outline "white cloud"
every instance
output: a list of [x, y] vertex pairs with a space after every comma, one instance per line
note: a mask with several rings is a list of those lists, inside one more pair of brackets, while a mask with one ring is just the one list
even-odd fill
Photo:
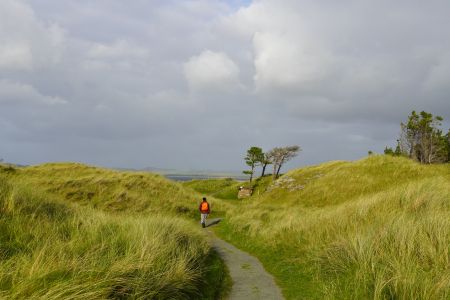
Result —
[[254, 36], [254, 59], [255, 73], [254, 77], [256, 88], [259, 90], [267, 88], [288, 88], [303, 89], [304, 85], [308, 85], [324, 78], [329, 71], [330, 60], [321, 48], [315, 46], [313, 41], [303, 38], [299, 35], [284, 35], [279, 33], [267, 32], [257, 32]]
[[[260, 0], [221, 20], [220, 30], [240, 45], [246, 45], [244, 40], [251, 40], [253, 49], [253, 80], [256, 96], [294, 118], [322, 119], [332, 122], [349, 122], [367, 120], [381, 120], [398, 123], [411, 109], [424, 109], [432, 112], [444, 109], [449, 114], [450, 105], [445, 107], [444, 90], [448, 90], [449, 59], [441, 56], [436, 63], [436, 57], [450, 49], [445, 28], [449, 26], [446, 14], [450, 9], [448, 4], [413, 2], [406, 6], [385, 1], [360, 3], [351, 1], [323, 3], [319, 2]], [[434, 26], [428, 21], [431, 14], [436, 22]]]
[[0, 104], [5, 105], [11, 105], [15, 106], [19, 105], [26, 106], [30, 105], [49, 106], [67, 104], [67, 101], [57, 96], [53, 96], [43, 95], [32, 86], [28, 84], [19, 83], [6, 80], [0, 80]]
[[224, 52], [213, 52], [209, 50], [204, 50], [200, 55], [191, 57], [184, 65], [184, 72], [190, 88], [194, 90], [205, 90], [216, 89], [221, 90], [234, 89], [239, 87], [239, 68]]
[[134, 45], [126, 40], [118, 40], [111, 44], [94, 43], [88, 51], [87, 55], [89, 58], [96, 59], [114, 60], [117, 59], [142, 59], [148, 57], [149, 53], [148, 49]]
[[37, 19], [32, 9], [22, 1], [6, 0], [0, 1], [0, 70], [4, 69], [9, 70], [30, 70], [36, 67], [48, 65], [59, 61], [63, 45], [64, 37], [64, 32], [57, 24], [44, 24]]
[[32, 56], [30, 47], [25, 43], [14, 43], [10, 42], [7, 44], [0, 45], [0, 69], [13, 69], [30, 70], [32, 66]]

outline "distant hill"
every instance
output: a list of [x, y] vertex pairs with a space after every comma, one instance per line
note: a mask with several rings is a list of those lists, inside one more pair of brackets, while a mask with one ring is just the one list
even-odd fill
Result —
[[144, 172], [149, 172], [159, 174], [164, 176], [172, 180], [179, 181], [186, 181], [194, 179], [203, 179], [226, 178], [232, 178], [238, 180], [245, 180], [248, 178], [242, 174], [238, 172], [226, 172], [207, 170], [186, 170], [170, 169], [154, 167], [144, 167], [146, 168], [138, 169], [116, 168], [114, 169], [121, 171]]

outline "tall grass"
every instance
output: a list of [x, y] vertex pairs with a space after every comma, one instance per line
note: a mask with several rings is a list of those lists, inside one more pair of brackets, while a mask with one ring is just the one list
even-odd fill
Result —
[[[60, 201], [55, 195], [41, 191], [23, 178], [19, 180], [16, 174], [7, 178], [0, 175], [0, 297], [15, 299], [103, 299], [107, 298], [120, 299], [214, 299], [217, 295], [221, 278], [216, 278], [219, 282], [208, 282], [207, 276], [211, 271], [211, 264], [215, 269], [215, 275], [223, 273], [223, 266], [211, 250], [203, 235], [192, 223], [179, 218], [168, 217], [158, 214], [137, 215], [124, 213], [120, 214], [113, 214]], [[47, 189], [57, 179], [56, 175], [52, 180], [44, 177], [40, 181], [48, 180]], [[35, 181], [39, 181], [34, 177], [28, 177]]]
[[287, 176], [296, 180], [285, 187], [281, 184], [263, 195], [238, 204], [227, 213], [227, 226], [220, 234], [259, 256], [268, 269], [275, 274], [289, 299], [370, 299], [450, 299], [450, 166], [421, 166], [408, 160], [385, 157], [372, 157], [355, 163], [337, 162], [290, 172]]
[[[18, 169], [7, 172], [3, 170], [3, 174], [8, 174], [12, 180], [56, 196], [67, 201], [89, 206], [111, 212], [120, 212], [144, 214], [160, 213], [170, 215], [184, 216], [191, 218], [198, 218], [197, 208], [202, 195], [193, 190], [184, 188], [181, 184], [168, 180], [160, 175], [143, 172], [122, 172], [74, 163], [50, 163]], [[209, 199], [215, 208], [220, 208], [220, 202], [215, 206], [216, 199]]]

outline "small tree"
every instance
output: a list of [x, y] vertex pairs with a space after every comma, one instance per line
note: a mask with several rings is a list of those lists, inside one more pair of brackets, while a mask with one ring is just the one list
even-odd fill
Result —
[[266, 167], [270, 164], [272, 164], [272, 160], [271, 159], [267, 153], [263, 153], [263, 154], [262, 158], [260, 162], [262, 169], [261, 177], [263, 177], [265, 174]]
[[297, 156], [301, 149], [299, 146], [295, 145], [293, 146], [281, 147], [277, 147], [273, 149], [268, 153], [268, 157], [269, 157], [273, 165], [273, 179], [277, 179], [279, 176], [280, 171], [282, 166], [288, 161], [293, 158]]
[[394, 155], [394, 152], [392, 148], [391, 147], [387, 147], [387, 145], [384, 150], [384, 154], [387, 155]]
[[423, 111], [418, 114], [413, 110], [406, 123], [401, 123], [401, 133], [399, 143], [400, 152], [405, 153], [411, 158], [419, 161], [422, 163], [429, 163], [442, 162], [448, 160], [448, 151], [446, 151], [446, 146], [445, 137], [439, 128], [442, 124], [443, 118], [439, 116], [434, 116], [430, 113]]
[[262, 149], [254, 146], [247, 150], [247, 154], [245, 158], [244, 158], [246, 163], [251, 169], [252, 170], [244, 171], [244, 174], [246, 174], [250, 175], [250, 182], [252, 182], [252, 180], [254, 173], [255, 168], [263, 159], [264, 155]]
[[251, 183], [251, 179], [253, 178], [251, 178], [253, 174], [253, 172], [248, 170], [245, 170], [241, 172], [246, 175], [248, 175], [250, 176], [250, 181]]
[[397, 145], [395, 149], [394, 154], [396, 156], [402, 156], [403, 154], [402, 149], [400, 144], [400, 140], [398, 138], [397, 143]]

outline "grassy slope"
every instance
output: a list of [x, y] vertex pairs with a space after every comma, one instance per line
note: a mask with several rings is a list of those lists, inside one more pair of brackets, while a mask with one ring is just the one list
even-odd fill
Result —
[[194, 190], [201, 194], [224, 200], [238, 200], [238, 190], [240, 186], [252, 187], [254, 190], [254, 194], [259, 194], [264, 192], [271, 181], [271, 176], [269, 175], [262, 178], [255, 179], [252, 183], [246, 182], [242, 182], [234, 180], [230, 178], [220, 179], [194, 180], [183, 182], [183, 186]]
[[0, 207], [2, 212], [0, 244], [1, 265], [0, 272], [0, 296], [18, 298], [41, 297], [47, 299], [55, 299], [63, 297], [68, 299], [142, 297], [160, 299], [215, 298], [223, 281], [224, 265], [208, 245], [198, 229], [192, 223], [173, 216], [181, 213], [189, 217], [196, 209], [198, 196], [184, 190], [181, 186], [156, 175], [118, 172], [75, 164], [47, 164], [23, 169], [4, 168], [0, 166]]
[[241, 183], [237, 181], [230, 178], [224, 179], [217, 179], [197, 180], [193, 180], [182, 182], [183, 186], [190, 188], [202, 194], [220, 199], [229, 200], [236, 200], [237, 198], [238, 188]]
[[357, 299], [449, 299], [450, 292], [450, 165], [423, 166], [406, 159], [382, 156], [376, 156], [355, 162], [332, 162], [290, 172], [273, 184], [268, 192], [239, 203], [227, 212], [227, 221], [217, 230], [221, 236], [259, 257], [269, 271], [275, 275], [288, 299], [322, 299], [326, 298]]
[[156, 212], [175, 211], [180, 212], [191, 211], [198, 199], [193, 198], [193, 195], [185, 191], [181, 186], [170, 181], [159, 175], [149, 173], [121, 172], [78, 164], [68, 163], [50, 163], [17, 170], [16, 179], [40, 188], [48, 192], [62, 197], [68, 200], [111, 211]]

